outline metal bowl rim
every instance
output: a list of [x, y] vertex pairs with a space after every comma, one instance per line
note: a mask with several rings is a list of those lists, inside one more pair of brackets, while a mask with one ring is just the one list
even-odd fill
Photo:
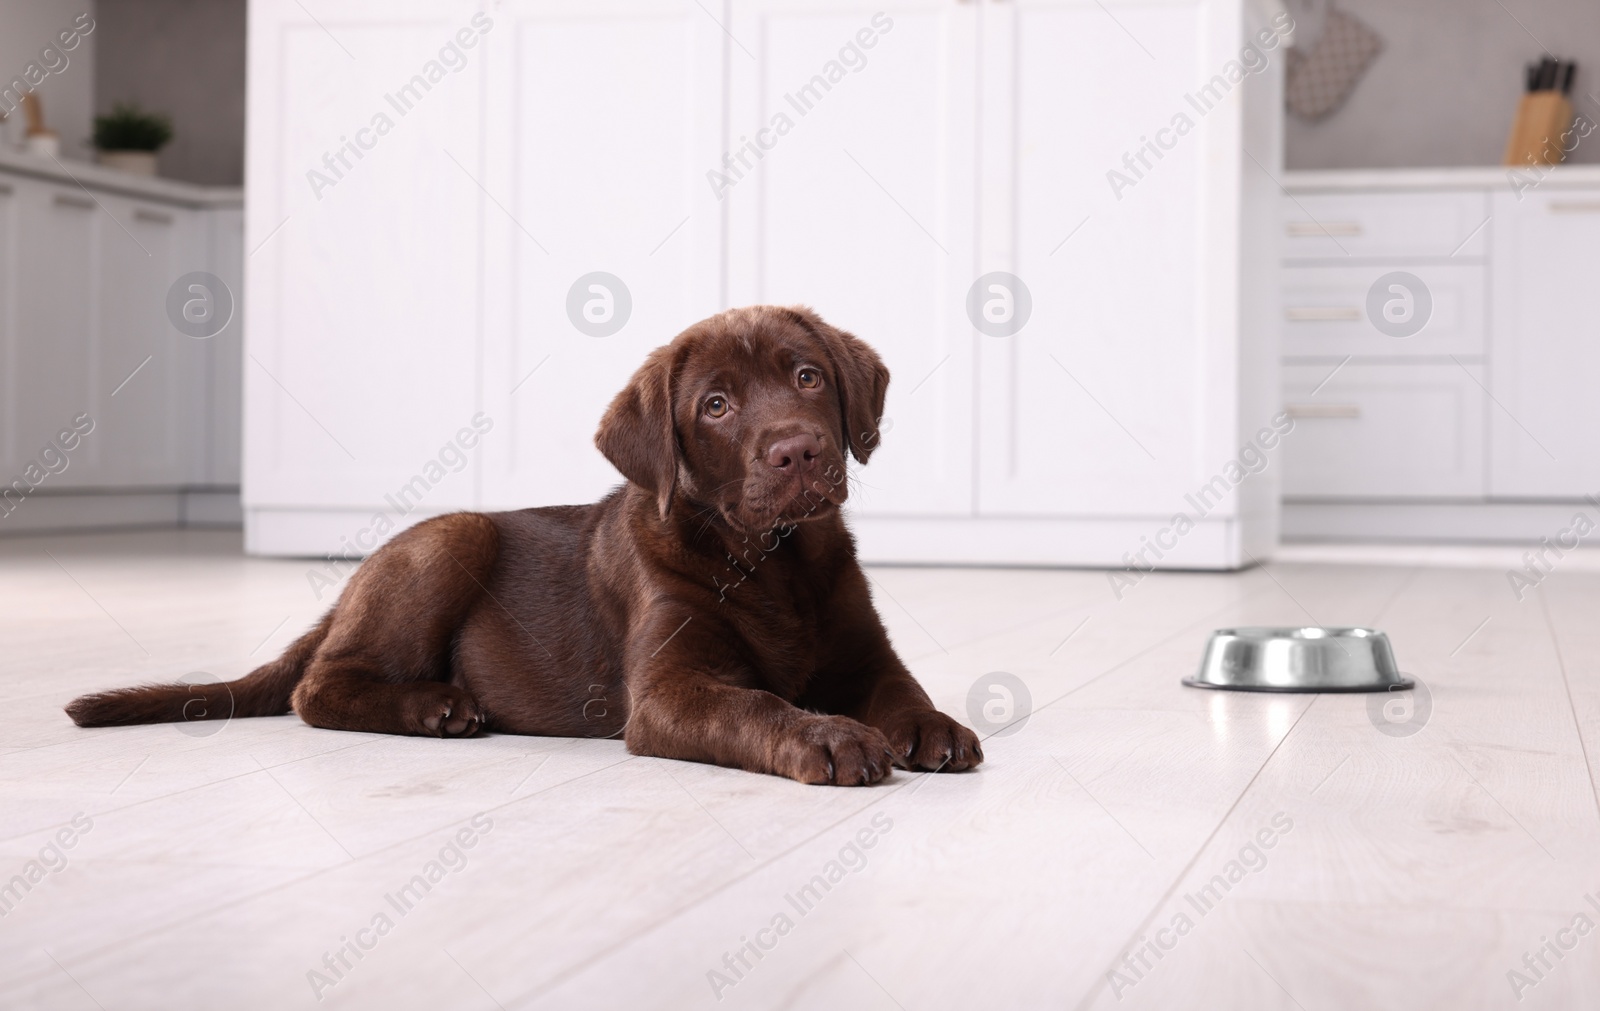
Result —
[[[1362, 626], [1239, 626], [1241, 627], [1216, 629], [1212, 632], [1211, 639], [1229, 638], [1251, 641], [1276, 641], [1317, 642], [1340, 638], [1367, 639], [1386, 639], [1388, 635], [1380, 630]], [[1316, 635], [1304, 635], [1308, 632], [1316, 632]]]
[[1359, 686], [1342, 686], [1313, 688], [1256, 684], [1225, 684], [1202, 681], [1192, 677], [1183, 678], [1181, 683], [1185, 686], [1212, 690], [1290, 694], [1339, 694], [1374, 693], [1413, 690], [1416, 686], [1415, 680], [1402, 674], [1402, 680], [1394, 683]]

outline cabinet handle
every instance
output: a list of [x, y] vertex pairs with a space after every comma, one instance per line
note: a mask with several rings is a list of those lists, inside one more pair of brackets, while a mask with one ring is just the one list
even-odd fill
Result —
[[1287, 234], [1291, 237], [1317, 237], [1322, 236], [1347, 237], [1356, 237], [1363, 234], [1362, 225], [1357, 221], [1328, 222], [1324, 223], [1295, 221], [1287, 224]]
[[1314, 418], [1355, 419], [1360, 417], [1361, 413], [1359, 405], [1353, 404], [1288, 404], [1285, 409], [1291, 418]]
[[1360, 321], [1363, 313], [1359, 307], [1319, 306], [1304, 306], [1302, 307], [1286, 307], [1285, 316], [1287, 320], [1295, 322]]
[[135, 219], [158, 224], [171, 224], [173, 220], [172, 215], [142, 208], [136, 208], [134, 212]]
[[1600, 200], [1587, 200], [1583, 201], [1553, 201], [1547, 205], [1551, 213], [1600, 213]]
[[54, 205], [89, 210], [94, 209], [95, 205], [92, 199], [85, 198], [67, 194], [59, 193], [53, 195]]

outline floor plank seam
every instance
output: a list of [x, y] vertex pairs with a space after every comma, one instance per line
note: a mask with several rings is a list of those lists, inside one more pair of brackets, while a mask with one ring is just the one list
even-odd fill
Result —
[[1590, 787], [1590, 793], [1595, 805], [1597, 823], [1600, 823], [1600, 790], [1597, 790], [1593, 766], [1590, 760], [1589, 751], [1574, 701], [1567, 667], [1545, 593], [1542, 588], [1537, 592], [1541, 609], [1556, 657], [1566, 696], [1569, 714], [1572, 718]]
[[[1281, 748], [1288, 741], [1303, 719], [1321, 696], [1314, 694], [1279, 740], [1268, 753], [1232, 803], [1159, 899], [1141, 920], [1118, 950], [1128, 951], [1141, 934], [1145, 931], [1177, 890], [1240, 805]], [[1093, 1003], [1105, 979], [1097, 973], [1096, 981], [1075, 1007], [1075, 1011], [1086, 1011]]]
[[525, 991], [511, 999], [511, 1003], [537, 1000], [591, 966], [600, 962], [647, 935], [668, 926], [682, 916], [776, 862], [796, 852], [845, 822], [885, 802], [903, 790], [925, 781], [937, 774], [929, 772], [900, 786], [835, 820], [788, 848], [774, 855], [668, 913], [656, 922], [640, 927], [613, 945], [592, 955], [567, 969], [533, 990]]

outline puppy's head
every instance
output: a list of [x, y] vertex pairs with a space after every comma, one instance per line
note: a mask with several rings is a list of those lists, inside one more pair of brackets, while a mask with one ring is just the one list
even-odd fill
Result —
[[876, 446], [889, 375], [878, 355], [859, 338], [829, 325], [809, 309], [762, 306], [728, 311], [695, 324], [649, 357], [607, 409], [595, 438], [599, 450], [631, 481], [655, 493], [664, 519], [676, 496], [717, 511], [730, 523], [744, 530], [763, 531], [828, 515], [847, 499], [846, 453], [865, 464]]

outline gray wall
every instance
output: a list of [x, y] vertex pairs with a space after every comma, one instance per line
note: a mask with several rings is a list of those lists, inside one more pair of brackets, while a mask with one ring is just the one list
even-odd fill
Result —
[[151, 110], [167, 113], [173, 120], [175, 139], [160, 153], [160, 173], [166, 177], [210, 185], [242, 184], [244, 135], [246, 0], [99, 0], [95, 3], [97, 54], [94, 82], [94, 108], [104, 113], [117, 101], [134, 101]]
[[[60, 53], [68, 62], [59, 72], [52, 72], [35, 90], [40, 98], [47, 125], [59, 134], [64, 157], [88, 158], [97, 45], [101, 32], [98, 25], [70, 51]], [[30, 62], [45, 66], [40, 52], [47, 46], [57, 47], [60, 33], [74, 25], [81, 13], [95, 17], [94, 0], [0, 0], [0, 77], [5, 83], [23, 74]], [[0, 141], [9, 147], [21, 143], [24, 132], [22, 110], [18, 108], [7, 123], [0, 124]], [[48, 62], [60, 64], [53, 55]]]
[[[1600, 122], [1600, 3], [1595, 0], [1503, 0], [1504, 7], [1496, 0], [1335, 0], [1341, 9], [1363, 20], [1383, 37], [1386, 45], [1343, 107], [1319, 123], [1309, 124], [1290, 114], [1286, 130], [1286, 164], [1291, 169], [1426, 167], [1500, 164], [1521, 88], [1523, 65], [1541, 56], [1541, 43], [1559, 57], [1577, 60], [1579, 68], [1573, 94], [1575, 111]], [[1600, 132], [1594, 133], [1567, 157], [1573, 163], [1600, 163]]]

